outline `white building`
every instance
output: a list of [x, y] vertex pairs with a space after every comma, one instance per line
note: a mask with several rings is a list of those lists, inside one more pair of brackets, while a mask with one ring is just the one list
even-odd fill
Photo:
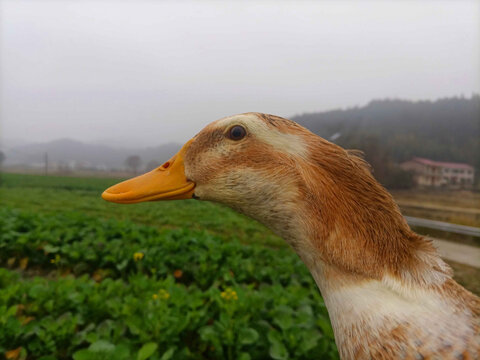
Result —
[[441, 162], [423, 158], [416, 157], [401, 164], [401, 166], [404, 170], [413, 171], [416, 184], [420, 186], [431, 187], [464, 188], [470, 188], [473, 186], [474, 178], [474, 170], [473, 166], [463, 163]]

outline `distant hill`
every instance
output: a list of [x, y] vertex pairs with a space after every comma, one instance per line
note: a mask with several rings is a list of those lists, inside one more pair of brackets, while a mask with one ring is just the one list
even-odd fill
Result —
[[[470, 98], [448, 98], [435, 101], [375, 100], [362, 107], [298, 115], [291, 118], [316, 133], [346, 148], [364, 150], [367, 159], [373, 167], [375, 176], [386, 185], [393, 186], [392, 181], [400, 177], [393, 169], [394, 164], [416, 156], [429, 158], [440, 161], [464, 162], [475, 166], [477, 170], [476, 179], [480, 179], [480, 96], [475, 95]], [[48, 152], [50, 165], [91, 168], [101, 170], [120, 169], [125, 168], [125, 159], [131, 155], [139, 155], [142, 161], [141, 169], [150, 166], [167, 160], [180, 149], [181, 145], [171, 143], [149, 148], [125, 148], [97, 143], [86, 143], [69, 139], [61, 139], [50, 142], [33, 144], [16, 143], [3, 150], [6, 156], [5, 165], [25, 165], [35, 167], [43, 167], [44, 153]]]
[[181, 145], [170, 143], [154, 147], [140, 148], [117, 148], [103, 145], [86, 143], [70, 139], [61, 139], [48, 142], [23, 145], [14, 147], [4, 150], [6, 156], [5, 165], [10, 166], [16, 165], [33, 166], [43, 166], [44, 158], [44, 154], [48, 152], [48, 157], [49, 163], [53, 166], [82, 166], [87, 168], [91, 168], [104, 170], [111, 169], [122, 169], [126, 158], [131, 155], [139, 155], [142, 161], [142, 169], [151, 161], [161, 163], [167, 160], [172, 156], [180, 149]]
[[365, 106], [348, 109], [298, 115], [291, 118], [315, 133], [340, 145], [347, 148], [358, 148], [366, 152], [367, 158], [373, 156], [368, 151], [383, 151], [395, 162], [400, 162], [415, 156], [425, 157], [441, 161], [465, 162], [474, 165], [479, 172], [480, 168], [480, 95], [474, 95], [470, 98], [457, 97], [442, 99], [435, 101], [375, 100]]

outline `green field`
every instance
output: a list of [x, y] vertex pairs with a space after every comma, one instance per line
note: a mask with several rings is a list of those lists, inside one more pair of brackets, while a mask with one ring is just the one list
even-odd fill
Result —
[[470, 226], [480, 227], [480, 193], [466, 190], [452, 190], [448, 191], [442, 190], [435, 190], [417, 189], [415, 190], [396, 190], [393, 194], [401, 209], [408, 215]]
[[224, 207], [204, 202], [188, 201], [150, 203], [124, 206], [107, 203], [100, 198], [101, 192], [118, 179], [48, 177], [29, 175], [3, 174], [0, 195], [0, 352], [10, 359], [218, 359], [338, 359], [327, 311], [312, 278], [297, 256], [277, 237], [263, 226]]
[[[11, 359], [201, 359], [338, 359], [328, 315], [315, 283], [304, 265], [282, 240], [260, 224], [219, 205], [194, 200], [120, 205], [104, 202], [100, 196], [103, 190], [120, 180], [114, 179], [2, 174], [0, 193], [0, 353]], [[456, 279], [470, 290], [479, 293], [478, 269], [450, 262], [456, 273]], [[412, 195], [402, 192], [403, 199]]]
[[237, 240], [247, 244], [265, 244], [271, 247], [285, 247], [284, 241], [276, 236], [263, 226], [223, 206], [193, 200], [183, 201], [132, 204], [127, 206], [109, 203], [101, 199], [101, 193], [108, 187], [118, 182], [120, 179], [88, 178], [83, 178], [9, 174], [3, 174], [0, 189], [1, 206], [5, 206], [29, 211], [53, 214], [80, 213], [97, 217], [131, 221], [160, 228], [183, 228], [203, 230], [222, 237], [226, 240]]

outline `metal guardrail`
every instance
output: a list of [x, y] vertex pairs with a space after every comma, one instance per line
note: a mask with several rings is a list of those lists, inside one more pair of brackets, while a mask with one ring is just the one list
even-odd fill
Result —
[[448, 232], [466, 235], [477, 237], [480, 237], [480, 228], [455, 224], [444, 222], [426, 219], [407, 216], [404, 216], [410, 226], [419, 226]]

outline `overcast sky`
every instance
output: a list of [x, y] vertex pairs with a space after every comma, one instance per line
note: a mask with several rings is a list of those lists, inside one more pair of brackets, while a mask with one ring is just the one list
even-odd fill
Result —
[[363, 105], [373, 99], [383, 98], [428, 99], [480, 92], [480, 1], [315, 1], [235, 1], [78, 1], [2, 0], [1, 5], [0, 45], [1, 95], [0, 109], [2, 138], [8, 140], [45, 141], [65, 137], [88, 141], [119, 141], [129, 145], [153, 145], [171, 141], [182, 142], [191, 137], [210, 121], [239, 112], [260, 111], [288, 117], [300, 113]]

